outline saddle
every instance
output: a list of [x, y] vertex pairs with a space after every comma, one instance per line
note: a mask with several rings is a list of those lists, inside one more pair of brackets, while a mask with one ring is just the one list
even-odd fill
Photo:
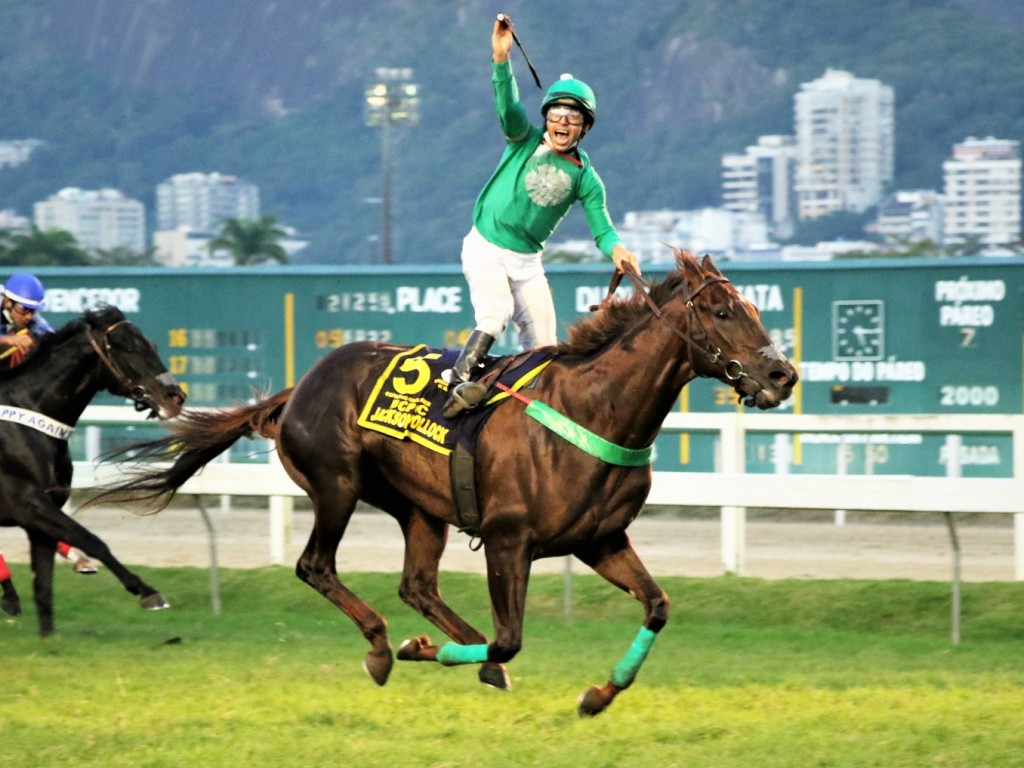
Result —
[[396, 438], [415, 442], [429, 449], [449, 456], [451, 490], [460, 530], [474, 536], [479, 533], [480, 521], [475, 482], [475, 451], [480, 432], [497, 407], [508, 400], [511, 392], [531, 387], [542, 370], [555, 355], [554, 350], [532, 351], [505, 357], [488, 357], [477, 381], [487, 386], [487, 394], [480, 405], [451, 419], [445, 418], [441, 410], [448, 395], [448, 386], [441, 374], [453, 365], [458, 350], [436, 350], [420, 345], [395, 355], [376, 382], [358, 420], [360, 426]]

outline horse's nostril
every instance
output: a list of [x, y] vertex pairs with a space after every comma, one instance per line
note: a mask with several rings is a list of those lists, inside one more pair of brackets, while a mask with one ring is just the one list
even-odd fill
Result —
[[774, 382], [780, 385], [795, 385], [799, 377], [795, 372], [791, 374], [784, 371], [773, 371], [768, 375]]

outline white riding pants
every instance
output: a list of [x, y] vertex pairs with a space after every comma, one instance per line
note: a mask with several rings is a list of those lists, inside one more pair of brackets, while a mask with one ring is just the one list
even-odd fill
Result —
[[555, 344], [557, 340], [556, 316], [552, 294], [542, 264], [542, 253], [528, 254], [514, 252], [490, 243], [474, 227], [464, 239], [461, 257], [463, 271], [467, 281], [477, 329], [498, 338], [511, 320], [515, 323], [524, 350]]

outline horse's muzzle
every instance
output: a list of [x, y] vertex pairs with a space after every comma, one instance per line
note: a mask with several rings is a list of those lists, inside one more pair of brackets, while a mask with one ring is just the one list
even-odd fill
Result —
[[756, 407], [761, 410], [767, 410], [777, 407], [791, 396], [799, 377], [795, 370], [788, 366], [784, 369], [775, 369], [769, 372], [767, 385], [761, 383], [748, 374], [742, 375], [736, 382], [735, 389], [741, 401], [746, 407]]
[[135, 386], [129, 395], [135, 402], [136, 410], [141, 411], [149, 409], [149, 418], [170, 419], [178, 416], [187, 397], [185, 393], [172, 376], [166, 371], [157, 377], [157, 382], [161, 387], [154, 392], [142, 386]]

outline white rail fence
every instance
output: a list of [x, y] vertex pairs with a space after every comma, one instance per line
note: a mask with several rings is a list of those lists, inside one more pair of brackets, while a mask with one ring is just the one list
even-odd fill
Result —
[[[663, 432], [716, 432], [716, 472], [655, 472], [648, 506], [720, 507], [723, 570], [741, 575], [744, 570], [746, 508], [837, 510], [943, 513], [949, 525], [954, 559], [954, 581], [958, 581], [959, 547], [953, 515], [959, 513], [1014, 514], [1014, 571], [1016, 580], [1024, 580], [1024, 415], [949, 415], [823, 416], [770, 413], [699, 414], [670, 413]], [[947, 457], [956, 457], [962, 434], [1000, 434], [1012, 436], [1013, 478], [961, 478], [955, 458], [950, 458], [947, 477], [925, 477], [906, 475], [788, 475], [783, 461], [775, 474], [749, 474], [745, 473], [746, 436], [754, 432], [790, 435], [813, 433], [860, 434], [925, 433], [947, 435]], [[283, 564], [292, 498], [305, 496], [276, 462], [266, 463], [212, 463], [183, 486], [179, 493], [200, 496], [261, 496], [269, 498], [270, 563]], [[140, 424], [144, 419], [127, 407], [94, 406], [87, 409], [80, 424], [89, 431], [105, 425]], [[118, 466], [75, 462], [74, 488], [83, 489], [111, 480], [119, 474]], [[99, 446], [94, 430], [87, 438], [87, 444]]]

